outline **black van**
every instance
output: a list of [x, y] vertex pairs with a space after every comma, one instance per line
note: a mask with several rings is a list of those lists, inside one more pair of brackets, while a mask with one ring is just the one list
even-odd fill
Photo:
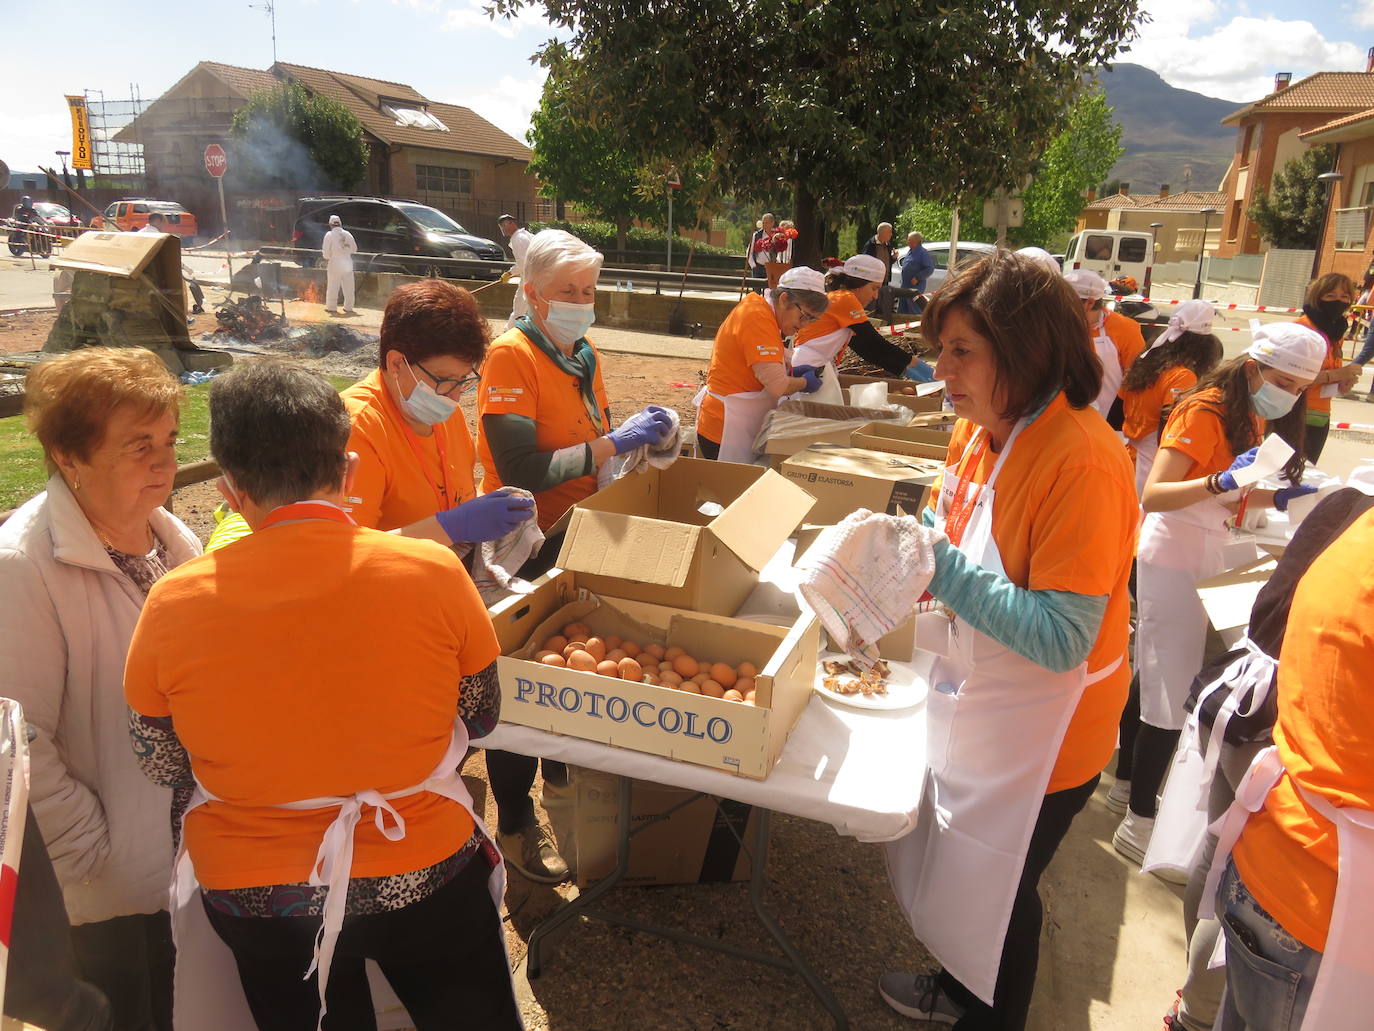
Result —
[[[292, 239], [292, 248], [318, 251], [328, 230], [330, 215], [339, 215], [344, 229], [353, 235], [360, 253], [395, 255], [409, 260], [376, 260], [372, 267], [377, 270], [399, 269], [411, 274], [437, 276], [445, 274], [460, 278], [467, 274], [423, 259], [437, 257], [503, 262], [509, 260], [502, 248], [491, 240], [469, 234], [463, 226], [438, 209], [410, 201], [348, 196], [303, 197], [299, 202]], [[320, 259], [302, 255], [301, 265], [312, 266]], [[493, 270], [493, 277], [499, 275], [500, 270]]]

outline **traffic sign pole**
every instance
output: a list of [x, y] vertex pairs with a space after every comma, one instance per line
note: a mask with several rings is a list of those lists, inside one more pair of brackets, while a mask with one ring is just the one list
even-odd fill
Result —
[[[204, 154], [204, 163], [208, 174], [215, 179], [217, 183], [222, 226], [226, 235], [229, 231], [224, 193], [224, 175], [227, 170], [227, 155], [222, 146], [217, 143], [211, 143], [206, 148]], [[231, 286], [233, 277], [231, 247], [225, 246], [226, 264]]]

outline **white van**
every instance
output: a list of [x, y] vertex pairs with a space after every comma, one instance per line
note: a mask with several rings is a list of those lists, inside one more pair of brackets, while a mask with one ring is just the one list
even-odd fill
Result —
[[1110, 282], [1123, 276], [1131, 276], [1136, 280], [1141, 294], [1148, 297], [1153, 263], [1153, 240], [1150, 232], [1095, 229], [1080, 232], [1071, 239], [1065, 253], [1064, 270], [1086, 268], [1097, 272]]

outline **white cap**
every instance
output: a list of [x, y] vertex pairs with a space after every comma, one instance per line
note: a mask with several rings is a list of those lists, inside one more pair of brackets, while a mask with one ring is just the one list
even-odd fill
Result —
[[1212, 333], [1212, 322], [1215, 312], [1213, 305], [1206, 300], [1194, 299], [1183, 302], [1168, 320], [1168, 328], [1155, 340], [1150, 349], [1170, 342], [1186, 332], [1208, 334]]
[[1104, 298], [1108, 292], [1108, 284], [1099, 274], [1089, 269], [1073, 269], [1064, 273], [1064, 279], [1073, 289], [1079, 298], [1094, 300]]
[[887, 279], [887, 268], [884, 262], [874, 256], [863, 254], [859, 254], [846, 259], [840, 269], [843, 274], [870, 282], [881, 283]]
[[1062, 270], [1059, 261], [1045, 249], [1039, 247], [1031, 246], [1018, 249], [1016, 253], [1039, 263], [1056, 275], [1060, 275]]
[[805, 266], [799, 266], [786, 270], [781, 276], [777, 285], [777, 289], [788, 289], [810, 291], [821, 293], [825, 293], [825, 285], [824, 276], [820, 272]]
[[1263, 325], [1253, 330], [1253, 341], [1246, 354], [1269, 368], [1310, 381], [1320, 372], [1328, 350], [1325, 338], [1317, 331], [1293, 322]]
[[328, 221], [330, 226], [341, 226], [342, 224], [340, 216], [336, 214], [330, 214]]

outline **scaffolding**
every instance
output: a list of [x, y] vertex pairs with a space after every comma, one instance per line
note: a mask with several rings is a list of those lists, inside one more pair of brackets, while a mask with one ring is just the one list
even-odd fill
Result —
[[146, 183], [146, 170], [142, 143], [118, 142], [114, 138], [120, 131], [141, 115], [151, 102], [143, 100], [138, 84], [130, 84], [128, 100], [108, 100], [103, 90], [85, 90], [92, 142], [93, 177], [102, 185], [116, 186], [136, 190], [144, 190]]

